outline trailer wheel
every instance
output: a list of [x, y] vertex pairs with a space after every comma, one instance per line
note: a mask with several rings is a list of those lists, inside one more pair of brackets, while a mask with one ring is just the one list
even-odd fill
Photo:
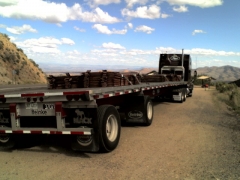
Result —
[[145, 121], [144, 125], [149, 126], [152, 124], [154, 110], [153, 112], [153, 105], [150, 97], [148, 95], [146, 98], [145, 96], [144, 105], [144, 109], [145, 113], [144, 111], [145, 117]]
[[110, 105], [103, 105], [98, 108], [98, 119], [99, 127], [98, 127], [100, 151], [105, 152], [109, 152], [113, 150], [117, 147], [120, 137], [121, 127], [121, 123], [119, 114], [115, 107]]
[[190, 94], [189, 92], [188, 97], [192, 97], [193, 90], [190, 90]]
[[13, 148], [15, 145], [15, 141], [13, 140], [13, 136], [9, 134], [0, 134], [0, 150], [7, 150]]
[[181, 94], [181, 98], [179, 102], [182, 103], [184, 102], [184, 92], [182, 90]]
[[183, 92], [184, 96], [183, 101], [185, 102], [187, 97], [187, 93], [186, 89], [183, 89]]

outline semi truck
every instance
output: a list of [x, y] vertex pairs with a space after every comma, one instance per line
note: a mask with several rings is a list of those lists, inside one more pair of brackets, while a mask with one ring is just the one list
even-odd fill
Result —
[[20, 86], [13, 89], [9, 88], [0, 88], [0, 148], [12, 148], [19, 137], [28, 134], [28, 136], [41, 135], [39, 136], [49, 135], [68, 136], [72, 149], [76, 150], [92, 152], [112, 152], [118, 145], [121, 133], [121, 123], [137, 123], [138, 125], [149, 126], [152, 124], [154, 111], [152, 99], [162, 99], [167, 98], [173, 101], [184, 102], [187, 96], [191, 97], [193, 92], [193, 85], [191, 75], [192, 64], [190, 54], [160, 54], [159, 61], [159, 68], [157, 72], [147, 74], [133, 73], [129, 74], [118, 72], [114, 73], [105, 71], [93, 73], [89, 71], [77, 76], [72, 76], [68, 73], [64, 76], [55, 77], [50, 75], [48, 78], [48, 86], [38, 87], [31, 85], [22, 87]]

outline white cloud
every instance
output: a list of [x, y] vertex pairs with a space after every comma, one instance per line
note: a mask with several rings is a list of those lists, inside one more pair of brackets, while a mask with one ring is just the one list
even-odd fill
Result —
[[74, 26], [74, 29], [80, 32], [86, 32], [86, 30], [81, 28], [79, 28], [76, 26]]
[[173, 7], [173, 10], [180, 13], [183, 12], [188, 12], [188, 8], [186, 6], [182, 5], [178, 7]]
[[121, 54], [134, 56], [143, 55], [148, 55], [152, 54], [152, 52], [148, 50], [133, 49], [126, 51], [122, 51]]
[[0, 0], [0, 6], [8, 6], [16, 4], [18, 1], [19, 0]]
[[0, 24], [0, 28], [6, 28], [7, 26], [3, 24]]
[[222, 62], [222, 60], [217, 59], [213, 59], [213, 61], [218, 62]]
[[121, 44], [117, 44], [110, 42], [108, 43], [103, 43], [102, 46], [103, 48], [112, 49], [124, 49], [126, 48], [120, 45]]
[[207, 33], [205, 31], [201, 30], [195, 30], [192, 32], [192, 36], [193, 35], [200, 33]]
[[134, 31], [137, 32], [144, 32], [148, 34], [150, 34], [156, 29], [143, 25], [137, 27], [136, 28]]
[[160, 17], [160, 7], [159, 7], [156, 5], [152, 5], [148, 7], [146, 6], [139, 7], [135, 10], [137, 11], [133, 11], [126, 8], [122, 9], [121, 12], [122, 15], [127, 17], [130, 18], [140, 18], [151, 19], [155, 19]]
[[127, 29], [119, 30], [113, 29], [111, 30], [106, 26], [99, 24], [95, 24], [91, 27], [95, 29], [100, 33], [105, 34], [111, 35], [109, 34], [125, 34], [127, 33]]
[[221, 5], [223, 4], [223, 0], [166, 0], [169, 4], [174, 5], [188, 5], [195, 6], [203, 8], [207, 8]]
[[161, 18], [167, 18], [172, 16], [168, 14], [161, 14]]
[[[182, 53], [180, 49], [176, 49], [172, 47], [158, 47], [155, 49], [146, 50], [138, 49], [127, 49], [123, 46], [117, 43], [110, 42], [106, 42], [97, 47], [100, 49], [93, 49], [88, 52], [81, 52], [76, 50], [72, 50], [65, 53], [60, 51], [59, 47], [63, 44], [62, 39], [58, 39], [49, 37], [42, 38], [36, 39], [31, 39], [27, 41], [15, 43], [24, 50], [28, 56], [33, 59], [38, 63], [46, 62], [49, 66], [49, 63], [58, 64], [66, 64], [75, 66], [79, 64], [91, 65], [95, 65], [95, 67], [99, 67], [99, 65], [104, 65], [105, 68], [110, 67], [122, 68], [122, 65], [129, 69], [131, 66], [140, 67], [153, 67], [157, 68], [158, 64], [159, 54], [162, 53]], [[218, 51], [211, 49], [194, 48], [192, 49], [184, 49], [185, 54], [191, 54], [192, 58], [198, 57], [198, 65], [204, 66], [212, 64], [217, 66], [221, 64], [224, 65], [229, 62], [240, 58], [240, 52], [234, 52]], [[222, 60], [222, 62], [218, 61], [216, 60]], [[75, 49], [74, 45], [72, 49]], [[62, 66], [64, 70], [64, 65], [62, 65]], [[228, 59], [228, 61], [223, 60]]]
[[118, 4], [119, 2], [120, 4], [121, 0], [84, 0], [92, 7], [97, 7], [99, 5], [108, 5], [114, 3]]
[[74, 51], [69, 51], [65, 54], [72, 55], [80, 55], [82, 53], [77, 50], [72, 50]]
[[127, 2], [127, 7], [130, 8], [134, 7], [132, 6], [136, 4], [144, 5], [149, 1], [147, 0], [125, 0], [126, 4]]
[[20, 47], [25, 49], [23, 50], [29, 53], [58, 53], [62, 52], [57, 48], [61, 45], [65, 44], [69, 45], [73, 45], [76, 44], [72, 40], [68, 38], [64, 38], [58, 39], [51, 37], [42, 37], [38, 39], [28, 39], [22, 42], [14, 42]]
[[132, 23], [128, 23], [128, 28], [132, 29], [133, 28], [133, 24]]
[[13, 36], [9, 36], [10, 40], [13, 42], [17, 40], [17, 38]]
[[7, 31], [14, 34], [22, 34], [28, 32], [36, 33], [37, 31], [38, 30], [34, 29], [29, 25], [24, 24], [23, 26], [19, 27], [20, 26], [15, 26], [11, 28], [9, 27], [6, 28]]
[[69, 7], [64, 3], [57, 3], [48, 1], [40, 0], [18, 0], [17, 2], [11, 5], [7, 6], [0, 6], [0, 15], [4, 17], [11, 18], [22, 19], [41, 20], [46, 22], [53, 23], [57, 24], [69, 21], [70, 20], [80, 20], [85, 22], [104, 23], [112, 23], [121, 22], [118, 18], [110, 16], [107, 12], [105, 12], [98, 7], [89, 12], [82, 9], [81, 5], [77, 3], [72, 6], [73, 7]]
[[72, 40], [68, 38], [61, 38], [61, 40], [62, 44], [73, 45], [76, 43]]
[[[234, 52], [218, 51], [210, 49], [196, 48], [192, 48], [194, 49], [184, 49], [184, 53], [187, 54], [195, 55], [210, 56], [240, 56], [240, 53]], [[157, 47], [155, 51], [154, 49], [154, 54], [167, 53], [165, 52], [170, 53], [182, 53], [182, 51], [181, 50], [170, 47]]]

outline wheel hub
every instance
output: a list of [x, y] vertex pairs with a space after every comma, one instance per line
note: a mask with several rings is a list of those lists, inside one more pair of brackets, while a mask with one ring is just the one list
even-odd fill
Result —
[[91, 144], [92, 142], [92, 136], [90, 135], [81, 135], [77, 136], [77, 141], [80, 145], [85, 146], [87, 146]]
[[116, 117], [114, 115], [110, 115], [107, 120], [106, 125], [106, 132], [108, 140], [112, 142], [115, 141], [116, 137], [117, 139], [118, 129], [118, 125]]
[[153, 113], [152, 108], [152, 104], [149, 102], [148, 101], [147, 108], [147, 116], [149, 120], [152, 118]]

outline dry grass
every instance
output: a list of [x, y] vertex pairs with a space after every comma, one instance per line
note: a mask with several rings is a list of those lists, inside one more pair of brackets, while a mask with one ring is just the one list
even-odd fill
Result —
[[218, 83], [216, 86], [216, 91], [217, 89], [219, 93], [216, 93], [216, 96], [219, 101], [222, 102], [228, 106], [230, 110], [234, 111], [235, 113], [240, 114], [240, 89], [234, 84]]
[[[9, 38], [5, 35], [0, 33], [0, 84], [24, 84], [47, 83], [46, 78], [46, 76], [34, 61], [29, 59], [28, 58], [24, 53], [22, 49], [18, 48], [15, 44], [10, 42]], [[14, 71], [16, 73], [13, 73], [13, 69]]]

